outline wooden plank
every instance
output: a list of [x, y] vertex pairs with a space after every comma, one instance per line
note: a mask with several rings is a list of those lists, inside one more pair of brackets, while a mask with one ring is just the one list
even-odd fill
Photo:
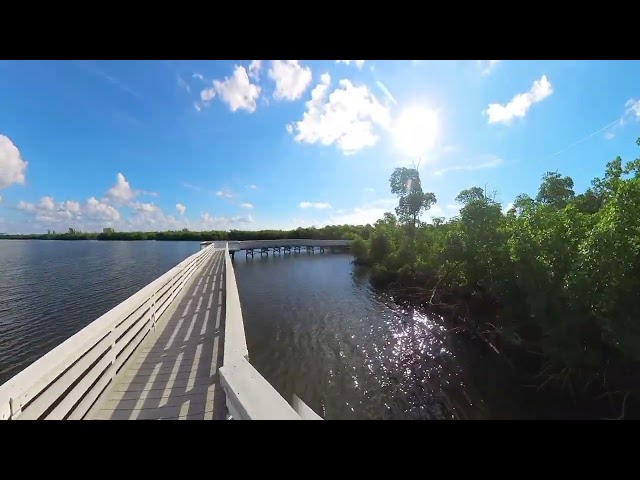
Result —
[[122, 376], [122, 380], [130, 380], [130, 384], [139, 383], [146, 383], [152, 377], [155, 383], [160, 382], [169, 383], [167, 382], [174, 381], [196, 379], [207, 379], [211, 378], [211, 375], [206, 375], [190, 372], [192, 371], [185, 372], [181, 372], [176, 375], [171, 373], [153, 374], [142, 374], [138, 377], [136, 372], [131, 373], [128, 371]]
[[[114, 384], [113, 391], [123, 392], [127, 391], [136, 392], [159, 390], [163, 391], [166, 389], [166, 385], [159, 386], [157, 385], [153, 385], [147, 386], [147, 382], [141, 382], [139, 383], [122, 381], [122, 379], [117, 379], [119, 383]], [[189, 379], [182, 378], [174, 381], [171, 388], [192, 389], [202, 384], [202, 377], [198, 378], [187, 378]]]
[[[166, 392], [166, 389], [162, 388], [158, 388], [150, 390], [146, 390], [145, 398], [150, 399], [156, 399], [174, 397], [188, 397], [191, 395], [209, 391], [213, 392], [216, 386], [216, 382], [209, 385], [203, 384], [199, 384], [192, 388], [184, 391], [184, 393], [177, 394], [172, 392]], [[142, 391], [112, 391], [107, 401], [118, 400], [138, 400], [141, 395]]]

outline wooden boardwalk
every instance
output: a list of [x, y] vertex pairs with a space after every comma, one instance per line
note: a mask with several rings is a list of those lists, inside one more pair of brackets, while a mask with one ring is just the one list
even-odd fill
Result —
[[92, 419], [224, 419], [226, 414], [225, 395], [219, 383], [218, 368], [222, 367], [225, 314], [224, 289], [224, 251], [217, 251], [200, 269], [185, 288], [183, 298], [178, 298], [165, 313], [155, 332], [151, 332], [132, 356], [86, 417]]

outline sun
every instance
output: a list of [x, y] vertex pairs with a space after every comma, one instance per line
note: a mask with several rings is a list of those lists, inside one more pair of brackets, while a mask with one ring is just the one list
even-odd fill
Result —
[[421, 156], [434, 146], [439, 132], [439, 125], [437, 112], [420, 106], [412, 106], [403, 110], [394, 122], [393, 131], [393, 137], [395, 145], [403, 154], [414, 157]]

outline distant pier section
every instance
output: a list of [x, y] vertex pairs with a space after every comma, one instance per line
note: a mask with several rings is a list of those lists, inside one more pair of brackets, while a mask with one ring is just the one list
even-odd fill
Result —
[[270, 251], [274, 255], [282, 255], [294, 253], [324, 253], [328, 251], [332, 253], [349, 251], [351, 247], [352, 240], [326, 240], [304, 239], [279, 239], [275, 240], [235, 241], [205, 241], [200, 243], [200, 249], [212, 245], [216, 248], [223, 248], [228, 245], [229, 252], [233, 258], [236, 252], [245, 251], [245, 257], [253, 256], [257, 254], [261, 256], [268, 256]]

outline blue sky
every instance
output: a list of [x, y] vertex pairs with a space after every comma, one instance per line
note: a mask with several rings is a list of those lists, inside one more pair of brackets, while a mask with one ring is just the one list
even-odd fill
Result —
[[372, 222], [397, 205], [389, 190], [388, 178], [395, 167], [419, 162], [424, 188], [435, 193], [439, 202], [425, 217], [456, 215], [455, 195], [464, 188], [486, 185], [506, 207], [520, 192], [535, 195], [542, 173], [555, 169], [574, 178], [577, 192], [585, 189], [593, 177], [602, 175], [606, 162], [620, 155], [627, 161], [639, 156], [635, 140], [640, 134], [640, 61], [332, 61], [238, 61], [4, 61], [0, 65], [0, 232], [37, 232], [75, 228], [97, 231], [108, 225], [122, 230], [294, 228], [298, 226]]

